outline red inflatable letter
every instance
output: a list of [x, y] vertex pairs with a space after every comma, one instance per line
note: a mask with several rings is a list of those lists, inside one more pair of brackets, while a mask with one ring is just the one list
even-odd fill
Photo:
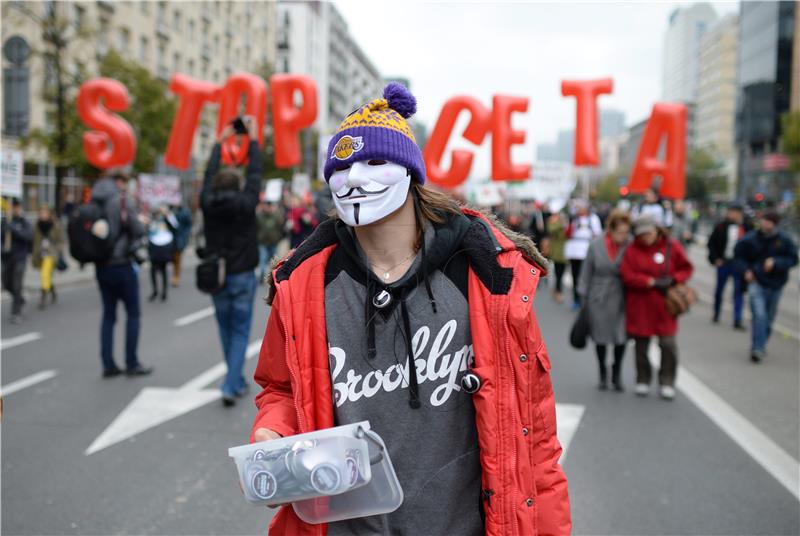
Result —
[[469, 174], [473, 158], [472, 152], [465, 150], [452, 150], [451, 165], [448, 170], [443, 170], [440, 166], [441, 159], [458, 117], [461, 111], [466, 110], [470, 112], [470, 120], [462, 135], [466, 139], [476, 145], [480, 145], [489, 131], [491, 118], [491, 112], [476, 99], [468, 96], [455, 96], [447, 101], [441, 111], [438, 119], [423, 152], [427, 176], [431, 182], [441, 187], [452, 188], [464, 182]]
[[[642, 193], [650, 187], [655, 175], [661, 176], [662, 180], [659, 192], [662, 196], [677, 199], [683, 198], [685, 194], [686, 127], [687, 123], [687, 108], [684, 104], [664, 103], [656, 103], [654, 107], [644, 133], [629, 185], [630, 192]], [[658, 151], [662, 137], [667, 135], [666, 152], [664, 161], [658, 159]]]
[[598, 136], [597, 105], [597, 96], [601, 94], [609, 94], [613, 92], [613, 81], [609, 78], [596, 80], [580, 81], [562, 81], [562, 96], [576, 96], [577, 106], [577, 113], [574, 160], [575, 166], [588, 165], [598, 165], [600, 161], [598, 154], [597, 140]]
[[124, 85], [115, 79], [99, 78], [88, 81], [81, 85], [77, 99], [77, 105], [79, 116], [83, 123], [92, 130], [83, 134], [84, 153], [90, 164], [101, 169], [125, 166], [131, 163], [135, 157], [136, 142], [133, 130], [126, 120], [109, 112], [126, 110], [129, 105], [128, 91]]
[[524, 97], [516, 97], [497, 95], [493, 97], [492, 124], [492, 180], [496, 181], [509, 180], [523, 180], [530, 177], [530, 164], [512, 165], [510, 150], [512, 145], [525, 143], [525, 132], [511, 130], [511, 113], [516, 112], [526, 112], [528, 105], [528, 99]]
[[[317, 88], [313, 79], [304, 75], [277, 74], [270, 77], [270, 84], [272, 91], [272, 109], [274, 133], [275, 165], [279, 168], [287, 168], [300, 164], [302, 160], [299, 133], [302, 129], [310, 127], [317, 118]], [[298, 90], [302, 97], [302, 106], [298, 109], [294, 103], [294, 95]]]
[[165, 163], [179, 169], [188, 169], [192, 144], [202, 108], [206, 102], [215, 102], [219, 100], [221, 86], [212, 83], [196, 80], [181, 74], [176, 74], [172, 77], [169, 90], [179, 97], [179, 104], [173, 123], [165, 155]]
[[[237, 116], [242, 115], [240, 111], [240, 104], [243, 95], [246, 96], [245, 110], [244, 115], [253, 115], [258, 123], [258, 144], [263, 147], [263, 133], [266, 117], [267, 95], [267, 85], [263, 79], [255, 75], [247, 73], [239, 73], [230, 77], [222, 90], [218, 115], [217, 135]], [[236, 138], [232, 137], [222, 142], [222, 161], [228, 165], [244, 165], [247, 161], [248, 137], [244, 135], [241, 144], [237, 144]]]

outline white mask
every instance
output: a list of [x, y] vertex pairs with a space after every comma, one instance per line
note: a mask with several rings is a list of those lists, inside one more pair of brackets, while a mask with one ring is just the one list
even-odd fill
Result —
[[349, 226], [361, 226], [373, 223], [391, 214], [400, 208], [406, 200], [410, 186], [410, 174], [405, 166], [382, 160], [357, 161], [347, 168], [335, 171], [330, 177], [329, 184], [332, 193], [334, 204], [341, 219]]

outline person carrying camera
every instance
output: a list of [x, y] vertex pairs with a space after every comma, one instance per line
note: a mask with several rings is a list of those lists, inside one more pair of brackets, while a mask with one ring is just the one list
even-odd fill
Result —
[[[248, 388], [243, 376], [246, 349], [249, 342], [254, 295], [257, 286], [255, 272], [259, 262], [257, 234], [256, 213], [263, 170], [263, 159], [257, 143], [257, 124], [254, 117], [246, 116], [235, 120], [221, 131], [213, 148], [206, 168], [200, 201], [204, 219], [205, 250], [203, 256], [216, 255], [224, 259], [225, 271], [224, 286], [212, 295], [225, 360], [228, 370], [221, 387], [223, 404], [227, 407], [235, 405], [236, 398], [246, 393]], [[220, 168], [222, 145], [225, 140], [237, 134], [247, 134], [249, 140], [246, 178], [235, 168]]]
[[533, 308], [534, 295], [546, 261], [527, 236], [510, 231], [494, 218], [459, 205], [445, 195], [425, 186], [426, 172], [422, 154], [406, 120], [416, 111], [416, 101], [404, 86], [390, 82], [382, 95], [346, 117], [329, 143], [324, 170], [338, 216], [324, 222], [300, 246], [277, 266], [269, 282], [272, 307], [254, 378], [264, 389], [256, 398], [258, 410], [250, 440], [262, 441], [366, 420], [384, 440], [405, 497], [403, 504], [391, 514], [327, 523], [327, 529], [303, 522], [288, 504], [272, 520], [270, 535], [424, 534], [428, 536], [494, 534], [517, 535], [569, 534], [571, 527], [567, 482], [558, 461], [562, 451], [556, 435], [555, 404], [549, 371], [550, 361]]
[[130, 177], [124, 173], [117, 173], [100, 179], [92, 188], [92, 201], [102, 207], [107, 225], [106, 233], [110, 246], [109, 255], [105, 260], [96, 263], [96, 277], [102, 299], [103, 311], [101, 325], [101, 356], [104, 378], [115, 377], [123, 372], [117, 366], [113, 357], [113, 340], [117, 303], [122, 300], [126, 310], [126, 366], [125, 373], [129, 376], [139, 376], [151, 374], [154, 367], [142, 365], [138, 358], [138, 344], [141, 320], [139, 273], [137, 251], [145, 234], [145, 228], [140, 220], [133, 199], [127, 194], [127, 187]]

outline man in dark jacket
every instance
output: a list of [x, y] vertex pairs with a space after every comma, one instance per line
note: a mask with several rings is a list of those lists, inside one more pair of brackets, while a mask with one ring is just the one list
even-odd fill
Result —
[[109, 378], [121, 374], [122, 370], [118, 368], [113, 357], [113, 340], [117, 303], [122, 300], [126, 310], [126, 375], [131, 376], [149, 375], [154, 367], [143, 366], [139, 361], [137, 353], [141, 319], [141, 312], [139, 292], [139, 270], [134, 254], [145, 233], [143, 225], [139, 220], [134, 201], [127, 195], [127, 185], [129, 178], [124, 172], [101, 178], [92, 189], [92, 201], [100, 205], [104, 211], [107, 228], [102, 230], [105, 235], [109, 237], [112, 245], [110, 255], [106, 261], [96, 263], [96, 277], [102, 298], [103, 312], [101, 327], [101, 356], [103, 368], [103, 378]]
[[753, 362], [758, 363], [765, 357], [767, 344], [771, 331], [771, 327], [776, 315], [782, 290], [787, 281], [790, 269], [799, 263], [797, 247], [788, 234], [777, 228], [780, 218], [776, 212], [768, 212], [762, 216], [758, 230], [749, 232], [735, 247], [735, 257], [738, 269], [744, 273], [744, 278], [749, 284], [748, 290], [753, 320], [751, 358]]
[[25, 219], [21, 202], [15, 198], [11, 200], [11, 216], [2, 216], [2, 282], [3, 288], [12, 294], [13, 298], [11, 322], [18, 325], [22, 320], [22, 308], [25, 301], [23, 295], [23, 283], [27, 257], [31, 250], [34, 232], [31, 224]]
[[713, 322], [718, 323], [725, 288], [728, 278], [732, 278], [734, 287], [733, 296], [734, 305], [733, 316], [734, 329], [743, 330], [742, 320], [743, 292], [742, 274], [736, 270], [734, 259], [734, 249], [736, 242], [744, 236], [748, 229], [745, 224], [742, 206], [737, 204], [732, 204], [728, 207], [725, 219], [714, 227], [713, 231], [708, 240], [708, 261], [717, 268], [717, 280], [715, 292]]
[[213, 149], [206, 169], [201, 197], [207, 254], [217, 254], [225, 259], [226, 275], [224, 288], [212, 296], [228, 372], [221, 386], [223, 403], [226, 407], [233, 406], [236, 398], [246, 394], [248, 387], [243, 376], [246, 349], [249, 342], [253, 302], [256, 286], [254, 270], [259, 261], [255, 207], [258, 203], [263, 167], [262, 156], [257, 143], [257, 124], [253, 117], [248, 116], [243, 119], [247, 127], [249, 140], [248, 155], [249, 160], [244, 188], [240, 171], [233, 169], [220, 169], [221, 144], [236, 133], [230, 125], [223, 129]]

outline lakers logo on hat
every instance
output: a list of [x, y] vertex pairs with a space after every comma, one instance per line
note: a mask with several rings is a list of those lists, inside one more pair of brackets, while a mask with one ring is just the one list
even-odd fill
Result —
[[354, 137], [346, 135], [338, 140], [332, 152], [331, 157], [341, 160], [345, 160], [360, 150], [364, 147], [362, 136]]

